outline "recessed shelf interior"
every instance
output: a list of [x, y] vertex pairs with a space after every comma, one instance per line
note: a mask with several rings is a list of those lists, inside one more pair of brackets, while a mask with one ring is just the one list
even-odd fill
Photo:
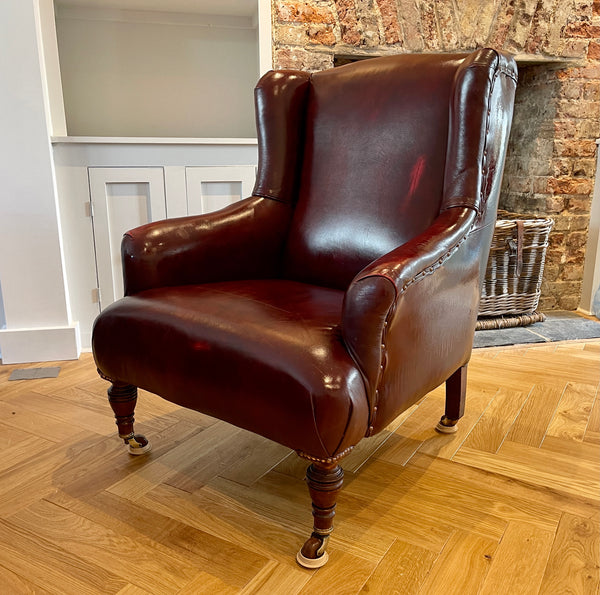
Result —
[[218, 138], [227, 137], [251, 138], [255, 136], [253, 102], [253, 89], [259, 75], [257, 0], [234, 2], [207, 0], [174, 0], [167, 3], [153, 0], [55, 0], [55, 21], [67, 132], [71, 136]]

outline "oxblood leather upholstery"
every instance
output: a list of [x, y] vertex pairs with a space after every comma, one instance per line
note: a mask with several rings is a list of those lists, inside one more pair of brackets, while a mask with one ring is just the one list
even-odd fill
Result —
[[[364, 435], [368, 420], [368, 404], [361, 375], [341, 339], [339, 330], [344, 292], [285, 280], [235, 281], [150, 289], [124, 299], [108, 308], [96, 328], [95, 348], [99, 367], [105, 375], [149, 390], [183, 406], [195, 409], [248, 429], [316, 457], [329, 458], [357, 443]], [[111, 344], [110, 352], [98, 349], [101, 340]]]
[[318, 462], [337, 461], [363, 437], [380, 431], [401, 412], [451, 376], [469, 361], [477, 313], [480, 285], [490, 245], [511, 118], [516, 78], [514, 60], [488, 48], [469, 55], [402, 55], [364, 61], [312, 75], [294, 71], [267, 72], [255, 88], [260, 165], [252, 197], [208, 215], [152, 223], [127, 233], [123, 242], [125, 297], [104, 310], [95, 323], [93, 347], [99, 371], [112, 381], [139, 386], [178, 404], [215, 416], [279, 442]]

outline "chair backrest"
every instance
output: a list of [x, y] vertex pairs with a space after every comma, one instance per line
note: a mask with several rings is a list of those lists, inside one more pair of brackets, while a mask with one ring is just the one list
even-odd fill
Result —
[[515, 69], [507, 67], [507, 58], [492, 50], [480, 50], [472, 54], [448, 55], [430, 54], [393, 56], [363, 61], [311, 75], [293, 71], [272, 72], [264, 76], [257, 88], [257, 114], [260, 158], [256, 194], [296, 204], [283, 260], [283, 277], [344, 289], [363, 266], [423, 232], [443, 209], [466, 205], [484, 212], [486, 203], [492, 203], [494, 215], [502, 168], [507, 135], [489, 129], [490, 112], [499, 109], [493, 102], [494, 93], [502, 94], [502, 83], [496, 84], [497, 74], [503, 70], [516, 77]]

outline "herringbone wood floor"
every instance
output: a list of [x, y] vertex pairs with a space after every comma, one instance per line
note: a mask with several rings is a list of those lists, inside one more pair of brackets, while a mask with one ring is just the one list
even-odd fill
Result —
[[203, 415], [180, 409], [148, 393], [139, 395], [136, 427], [153, 441], [153, 450], [147, 457], [131, 458], [120, 443], [105, 396], [106, 383], [97, 378], [91, 356], [64, 363], [58, 379], [7, 382], [12, 366], [0, 366], [0, 593], [116, 593], [131, 595], [146, 593], [387, 593], [519, 595], [573, 593], [596, 595], [599, 583], [600, 417], [600, 340], [476, 351], [470, 364], [467, 412], [456, 435], [439, 435], [432, 430], [443, 410], [443, 390], [436, 390], [396, 421], [390, 431], [364, 442], [345, 460], [346, 484], [340, 498], [328, 565], [316, 572], [299, 568], [293, 559], [311, 524], [308, 495], [302, 481], [305, 464], [287, 449]]

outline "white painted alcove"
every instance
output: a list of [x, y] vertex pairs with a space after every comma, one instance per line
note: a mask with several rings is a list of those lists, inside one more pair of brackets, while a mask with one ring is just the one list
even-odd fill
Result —
[[[205, 161], [207, 165], [249, 163], [256, 159], [256, 139], [152, 138], [95, 137], [90, 139], [69, 136], [67, 132], [54, 13], [54, 0], [3, 0], [0, 22], [0, 50], [5, 58], [0, 64], [0, 112], [3, 118], [3, 136], [0, 146], [0, 173], [3, 180], [3, 191], [0, 195], [0, 348], [3, 363], [56, 360], [76, 358], [80, 354], [82, 333], [79, 322], [83, 300], [90, 301], [91, 297], [84, 276], [96, 276], [87, 259], [94, 250], [87, 240], [91, 233], [91, 222], [82, 214], [87, 200], [80, 190], [87, 191], [87, 159], [92, 153], [94, 162], [108, 167], [128, 165], [113, 161], [123, 151], [131, 166], [165, 164], [165, 180], [176, 170]], [[164, 20], [165, 6], [177, 13], [190, 12], [205, 3], [205, 10], [226, 9], [235, 12], [226, 16], [230, 21], [247, 0], [101, 0], [102, 10], [159, 11], [158, 20]], [[271, 68], [271, 8], [269, 0], [249, 0], [256, 6], [255, 20], [258, 30], [259, 74]], [[91, 0], [78, 0], [79, 6], [71, 10], [98, 9]], [[93, 310], [87, 309], [85, 326]]]

